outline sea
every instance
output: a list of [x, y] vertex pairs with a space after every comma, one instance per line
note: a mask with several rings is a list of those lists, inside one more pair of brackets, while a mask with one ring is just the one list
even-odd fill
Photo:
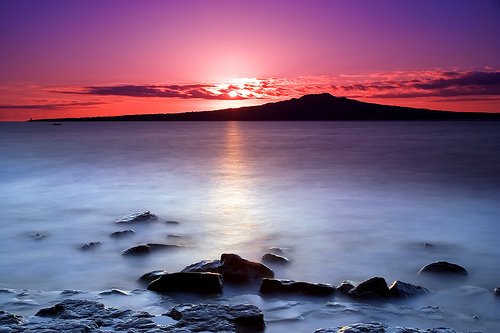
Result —
[[[500, 332], [500, 298], [492, 292], [500, 283], [500, 121], [328, 122], [63, 122], [61, 126], [35, 122], [0, 124], [0, 309], [28, 316], [69, 296], [97, 300], [109, 305], [163, 314], [176, 303], [252, 303], [263, 309], [269, 332], [313, 332], [320, 327], [335, 327], [357, 322], [377, 321], [393, 325], [424, 328], [449, 327], [459, 331]], [[427, 287], [429, 294], [400, 300], [355, 301], [338, 293], [328, 298], [260, 296], [257, 289], [226, 286], [223, 296], [163, 295], [147, 291], [136, 279], [146, 272], [162, 269], [172, 273], [203, 259], [218, 259], [222, 253], [233, 253], [257, 262], [275, 246], [291, 261], [285, 265], [270, 265], [278, 278], [334, 284], [347, 280], [357, 283], [375, 276], [384, 277], [389, 284], [397, 280]], [[470, 274], [465, 278], [417, 274], [422, 266], [441, 259], [464, 266]], [[124, 249], [143, 243], [175, 244], [180, 246], [142, 256], [123, 256]], [[156, 222], [143, 225], [121, 225], [114, 222], [129, 214], [148, 211], [159, 216]], [[110, 233], [131, 228], [136, 232], [129, 237], [111, 238]], [[105, 295], [99, 293], [116, 287], [125, 293]], [[99, 241], [101, 245], [83, 251], [82, 244]]]

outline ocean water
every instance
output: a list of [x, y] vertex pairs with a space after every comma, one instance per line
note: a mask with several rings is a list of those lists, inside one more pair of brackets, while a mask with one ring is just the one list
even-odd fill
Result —
[[[202, 259], [218, 259], [221, 253], [232, 252], [258, 262], [269, 247], [282, 247], [291, 264], [274, 268], [277, 277], [337, 284], [344, 280], [362, 281], [373, 276], [382, 276], [389, 282], [400, 280], [425, 286], [433, 291], [430, 295], [399, 302], [356, 303], [337, 295], [329, 300], [260, 298], [254, 290], [229, 290], [219, 298], [188, 300], [217, 302], [248, 301], [265, 309], [269, 333], [282, 331], [311, 332], [318, 328], [372, 320], [422, 327], [448, 326], [461, 330], [500, 331], [500, 299], [491, 292], [500, 282], [499, 224], [500, 220], [500, 122], [129, 122], [110, 123], [64, 123], [61, 127], [43, 123], [0, 123], [0, 288], [27, 289], [29, 302], [24, 302], [16, 293], [0, 296], [0, 308], [29, 315], [58, 297], [58, 291], [69, 289], [83, 290], [92, 295], [111, 287], [130, 291], [138, 287], [137, 278], [146, 272], [160, 268], [173, 272]], [[178, 299], [167, 300], [148, 291], [128, 298], [110, 297], [103, 300], [108, 304], [162, 311]], [[421, 266], [437, 260], [447, 260], [464, 266], [470, 273], [465, 281], [417, 275]], [[123, 256], [120, 252], [131, 246], [149, 242], [176, 244], [182, 247], [135, 258]], [[159, 216], [158, 222], [142, 226], [119, 226], [113, 221], [138, 211], [151, 211]], [[119, 239], [110, 238], [109, 233], [131, 227], [136, 235]], [[102, 246], [86, 251], [80, 249], [84, 243], [100, 241]], [[34, 232], [46, 235], [42, 240], [33, 239]], [[163, 223], [168, 220], [179, 221], [178, 225]]]

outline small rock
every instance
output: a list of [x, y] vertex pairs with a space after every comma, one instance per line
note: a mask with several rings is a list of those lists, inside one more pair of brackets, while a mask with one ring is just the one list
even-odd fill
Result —
[[397, 280], [393, 282], [389, 289], [392, 297], [403, 298], [418, 295], [429, 293], [427, 289], [423, 287], [414, 285]]
[[169, 220], [164, 222], [167, 224], [176, 225], [180, 224], [180, 222], [176, 221]]
[[162, 270], [157, 270], [153, 271], [143, 274], [138, 280], [143, 283], [148, 284], [157, 279], [161, 276], [165, 274], [169, 274], [166, 271]]
[[340, 292], [344, 294], [349, 294], [347, 293], [355, 287], [351, 282], [347, 281], [343, 281], [343, 282], [339, 284], [336, 288], [336, 291]]
[[180, 292], [191, 293], [214, 294], [222, 293], [222, 278], [220, 274], [214, 273], [193, 273], [180, 272], [176, 273], [166, 274], [160, 276], [159, 278], [151, 282], [147, 287], [148, 290], [159, 292]]
[[334, 293], [335, 289], [332, 285], [326, 284], [305, 282], [301, 281], [296, 281], [280, 279], [275, 279], [263, 278], [260, 288], [260, 294], [270, 294], [274, 293], [287, 294], [299, 294], [315, 296], [326, 296], [330, 295]]
[[425, 242], [424, 245], [426, 248], [433, 248], [437, 246], [431, 243]]
[[103, 295], [121, 295], [128, 296], [129, 294], [125, 291], [115, 288], [111, 288], [113, 289], [103, 291], [98, 294]]
[[10, 313], [3, 310], [0, 310], [0, 326], [16, 325], [20, 325], [26, 322], [26, 320], [21, 316]]
[[222, 264], [221, 269], [222, 274], [225, 280], [232, 282], [241, 283], [248, 282], [254, 280], [260, 280], [264, 278], [274, 278], [274, 272], [268, 267], [261, 263], [246, 260], [235, 254], [221, 254], [221, 260]]
[[150, 213], [150, 211], [146, 211], [144, 212], [140, 212], [136, 213], [126, 216], [119, 220], [115, 221], [115, 223], [143, 223], [156, 221], [159, 218], [154, 214]]
[[133, 235], [136, 232], [132, 229], [125, 229], [127, 230], [117, 231], [110, 234], [110, 237], [115, 238], [119, 238]]
[[101, 242], [90, 242], [81, 246], [81, 249], [84, 250], [89, 250], [94, 249], [102, 245]]
[[146, 244], [141, 244], [127, 249], [122, 252], [122, 255], [143, 255], [148, 254], [153, 251], [156, 250], [167, 249], [178, 248], [181, 246], [177, 245], [167, 244], [148, 243]]
[[221, 269], [222, 263], [220, 260], [203, 260], [196, 263], [190, 265], [184, 268], [181, 272], [206, 272], [217, 273], [221, 273]]
[[452, 274], [467, 275], [469, 275], [468, 274], [467, 270], [463, 267], [462, 266], [444, 261], [439, 261], [437, 262], [431, 263], [426, 265], [422, 267], [418, 274], [427, 273]]
[[47, 234], [43, 232], [35, 232], [31, 234], [31, 238], [34, 240], [42, 240], [48, 237], [48, 234]]
[[266, 253], [262, 258], [263, 263], [264, 262], [276, 264], [287, 264], [291, 261], [288, 258], [278, 255], [270, 253]]
[[169, 234], [168, 233], [167, 238], [177, 238], [175, 239], [179, 238], [182, 238], [182, 236], [174, 234]]
[[370, 323], [357, 323], [344, 326], [336, 328], [332, 328], [320, 329], [316, 330], [315, 333], [386, 333], [385, 327], [387, 327], [381, 323], [375, 322]]
[[498, 296], [500, 296], [500, 285], [499, 287], [497, 287], [494, 289], [494, 293]]
[[76, 290], [64, 289], [66, 290], [63, 290], [60, 294], [64, 296], [72, 296], [77, 294], [82, 293], [82, 291]]
[[390, 297], [390, 292], [386, 282], [384, 278], [380, 277], [373, 277], [361, 283], [349, 291], [347, 294], [354, 298], [358, 298], [362, 299], [367, 298], [386, 298]]

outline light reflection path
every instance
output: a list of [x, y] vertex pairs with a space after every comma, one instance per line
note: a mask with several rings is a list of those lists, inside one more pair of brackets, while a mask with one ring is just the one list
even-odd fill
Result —
[[254, 165], [245, 150], [244, 133], [239, 122], [228, 122], [225, 131], [223, 147], [223, 153], [220, 160], [216, 165], [217, 170], [210, 201], [210, 208], [214, 220], [209, 222], [208, 231], [213, 240], [218, 243], [216, 247], [224, 251], [238, 252], [242, 254], [257, 250], [256, 244], [262, 237], [261, 221], [258, 217], [258, 197]]

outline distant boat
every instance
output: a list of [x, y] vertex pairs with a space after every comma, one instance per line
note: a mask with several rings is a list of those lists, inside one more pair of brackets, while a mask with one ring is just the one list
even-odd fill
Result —
[[53, 123], [50, 125], [55, 126], [59, 126], [63, 124], [61, 123]]

